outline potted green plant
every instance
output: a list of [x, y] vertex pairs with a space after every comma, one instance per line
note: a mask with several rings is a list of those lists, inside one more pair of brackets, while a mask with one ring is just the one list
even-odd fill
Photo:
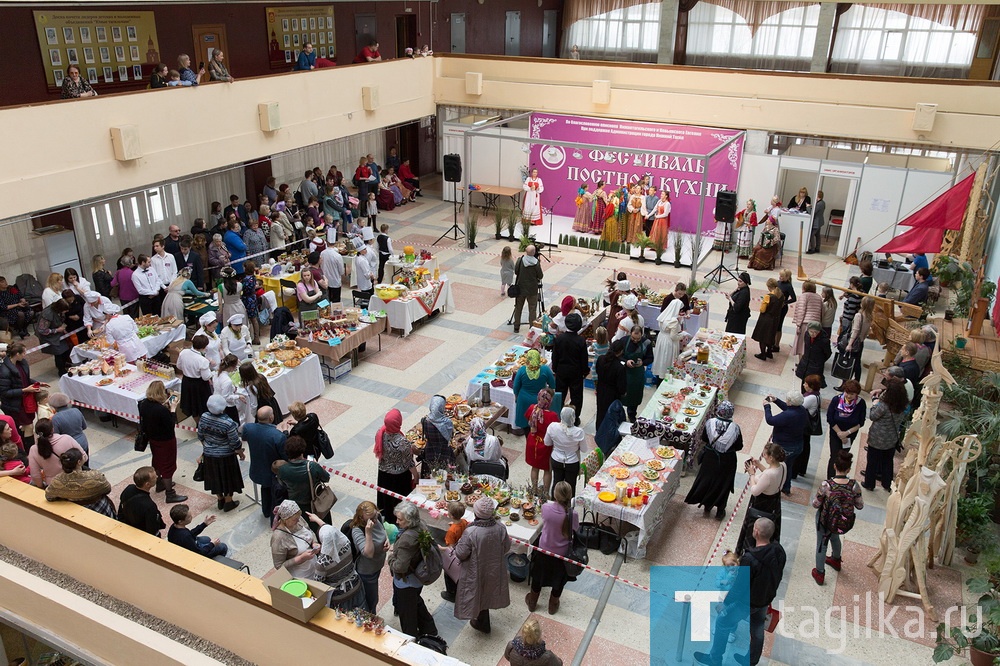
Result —
[[674, 267], [679, 268], [681, 264], [681, 257], [683, 249], [683, 235], [679, 232], [674, 232]]
[[950, 289], [950, 310], [954, 317], [968, 317], [974, 302], [980, 297], [992, 300], [996, 291], [996, 283], [990, 280], [982, 280], [979, 294], [974, 294], [977, 276], [971, 262], [960, 262], [953, 257], [940, 255], [935, 259], [934, 274], [942, 286]]
[[516, 230], [521, 219], [521, 212], [517, 209], [512, 208], [507, 210], [506, 227], [508, 234], [508, 240], [512, 241], [515, 240], [515, 236]]
[[654, 250], [655, 256], [655, 263], [658, 265], [662, 264], [662, 255], [665, 250], [665, 238], [659, 234], [654, 237], [650, 237], [651, 241], [651, 246]]
[[478, 229], [478, 221], [474, 215], [470, 215], [468, 222], [465, 229], [468, 248], [471, 249], [476, 249], [476, 240]]
[[520, 220], [521, 232], [521, 236], [524, 237], [529, 236], [532, 224], [531, 225], [531, 220], [521, 215]]
[[1000, 599], [996, 586], [986, 579], [972, 578], [967, 583], [969, 591], [980, 596], [977, 606], [981, 615], [981, 628], [978, 627], [977, 617], [970, 614], [968, 627], [947, 627], [943, 622], [938, 624], [936, 631], [937, 636], [933, 659], [935, 663], [944, 662], [968, 650], [972, 666], [992, 666], [1000, 655]]
[[501, 208], [493, 208], [493, 218], [495, 230], [495, 240], [502, 240], [502, 233], [506, 216], [506, 210]]
[[956, 349], [960, 350], [965, 348], [967, 343], [967, 339], [963, 336], [956, 336], [954, 343]]
[[645, 250], [651, 246], [652, 242], [648, 235], [640, 231], [636, 236], [633, 243], [634, 247], [638, 248], [639, 252], [638, 257], [639, 262], [642, 263], [646, 261]]
[[993, 501], [984, 493], [971, 493], [965, 496], [959, 497], [957, 503], [957, 527], [956, 540], [967, 550], [966, 561], [973, 563], [978, 560], [978, 556], [983, 547], [989, 547], [992, 529], [990, 517]]

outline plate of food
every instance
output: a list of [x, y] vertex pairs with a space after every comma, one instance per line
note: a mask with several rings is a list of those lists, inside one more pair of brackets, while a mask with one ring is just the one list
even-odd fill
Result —
[[510, 508], [508, 507], [499, 507], [496, 511], [498, 515], [502, 516], [506, 516], [510, 514]]
[[657, 489], [647, 480], [639, 480], [636, 484], [636, 488], [641, 492], [649, 493]]
[[505, 385], [506, 383], [504, 380], [500, 379], [493, 379], [495, 380], [491, 380], [490, 384], [494, 387], [500, 387]]
[[538, 519], [533, 518], [528, 520], [529, 525], [533, 526], [537, 526], [539, 523]]
[[622, 453], [617, 457], [621, 463], [626, 466], [633, 466], [638, 464], [640, 460], [639, 456], [634, 453], [630, 451]]
[[688, 429], [688, 425], [682, 422], [678, 422], [674, 424], [674, 426], [677, 430], [685, 431]]
[[282, 369], [278, 368], [271, 368], [263, 373], [265, 376], [270, 377], [274, 377], [278, 375]]
[[617, 497], [616, 493], [609, 491], [603, 491], [598, 494], [598, 498], [602, 501], [607, 503], [611, 503], [615, 501]]
[[284, 362], [284, 366], [289, 368], [293, 368], [298, 367], [302, 362], [298, 359], [291, 359]]
[[652, 459], [646, 462], [646, 467], [658, 471], [662, 470], [667, 466], [660, 460], [656, 459]]
[[623, 467], [613, 467], [608, 470], [608, 474], [612, 477], [616, 479], [621, 480], [628, 478], [631, 474], [629, 470]]
[[113, 383], [115, 379], [109, 378], [104, 378], [97, 382], [97, 386], [104, 387], [102, 386], [107, 386]]
[[695, 406], [704, 406], [705, 402], [696, 398], [690, 400], [690, 405]]
[[660, 458], [665, 459], [671, 459], [675, 457], [675, 452], [673, 448], [668, 446], [658, 446], [654, 451], [655, 455]]
[[513, 373], [510, 369], [506, 368], [501, 368], [496, 371], [496, 376], [500, 378], [507, 378], [511, 377]]
[[645, 468], [641, 473], [644, 478], [651, 481], [659, 480], [659, 472], [649, 468]]
[[690, 408], [686, 408], [682, 410], [685, 415], [694, 416], [698, 414], [698, 410]]

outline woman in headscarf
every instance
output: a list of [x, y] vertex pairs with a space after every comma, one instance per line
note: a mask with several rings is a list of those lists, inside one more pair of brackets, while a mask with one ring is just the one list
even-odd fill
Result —
[[562, 300], [560, 304], [560, 312], [552, 318], [552, 326], [555, 330], [551, 332], [556, 334], [568, 331], [565, 321], [567, 316], [574, 312], [580, 314], [576, 306], [576, 298], [570, 295], [566, 295]]
[[527, 413], [528, 431], [526, 439], [525, 460], [529, 464], [531, 485], [533, 489], [538, 489], [538, 475], [540, 470], [543, 474], [543, 487], [547, 489], [551, 484], [552, 475], [550, 458], [551, 454], [551, 448], [545, 446], [544, 440], [549, 426], [559, 420], [558, 414], [550, 408], [554, 397], [554, 391], [550, 388], [544, 388], [536, 394], [536, 403], [528, 408]]
[[728, 401], [724, 401], [716, 408], [716, 416], [708, 420], [701, 435], [703, 446], [700, 456], [700, 467], [696, 478], [684, 501], [688, 504], [696, 504], [703, 507], [705, 516], [709, 516], [712, 506], [716, 507], [716, 520], [722, 520], [725, 514], [728, 499], [733, 490], [737, 465], [737, 452], [742, 450], [744, 444], [740, 427], [733, 421], [734, 405]]
[[[579, 427], [575, 425], [576, 414], [573, 407], [563, 407], [560, 413], [560, 423], [548, 428], [544, 437], [544, 444], [552, 449], [550, 461], [553, 483], [558, 484], [564, 481], [570, 485], [572, 493], [575, 497], [576, 478], [579, 472], [582, 455], [582, 447], [585, 437], [584, 431]], [[547, 491], [552, 487], [546, 486]]]
[[495, 462], [502, 460], [501, 443], [498, 437], [488, 434], [482, 417], [475, 417], [470, 423], [469, 436], [465, 448], [465, 453], [469, 463], [478, 461]]
[[245, 454], [238, 432], [238, 424], [224, 414], [227, 402], [221, 396], [213, 395], [207, 399], [208, 410], [200, 419], [198, 425], [198, 437], [203, 446], [204, 483], [206, 491], [216, 496], [218, 509], [230, 512], [239, 505], [239, 500], [233, 500], [233, 494], [243, 490], [243, 479], [237, 458], [245, 460]]
[[326, 523], [314, 513], [307, 513], [309, 521], [317, 526], [320, 548], [314, 559], [314, 579], [331, 587], [333, 591], [329, 604], [330, 608], [338, 608], [343, 611], [350, 611], [356, 608], [367, 608], [364, 589], [354, 564], [351, 541], [340, 529]]
[[680, 343], [683, 331], [680, 319], [684, 303], [679, 298], [675, 298], [670, 303], [658, 316], [659, 332], [654, 350], [654, 358], [651, 371], [654, 377], [659, 378], [666, 377], [673, 365], [674, 361], [680, 350]]
[[434, 470], [444, 468], [455, 465], [455, 455], [451, 445], [454, 432], [454, 425], [450, 417], [445, 414], [445, 408], [446, 402], [444, 396], [436, 395], [430, 400], [430, 413], [420, 421], [426, 444], [423, 450], [417, 457], [422, 463], [421, 472], [421, 478], [430, 478]]
[[[806, 326], [806, 331], [803, 339], [799, 341], [802, 346], [800, 359], [796, 366], [795, 373], [798, 378], [803, 379], [811, 375], [817, 376], [819, 380], [821, 389], [826, 387], [824, 372], [826, 362], [832, 354], [832, 349], [829, 338], [823, 331], [820, 321], [811, 321]], [[810, 295], [804, 292], [803, 297]]]
[[[375, 436], [374, 454], [378, 461], [378, 471], [377, 480], [378, 486], [405, 496], [412, 490], [418, 479], [418, 475], [411, 444], [401, 431], [403, 419], [400, 410], [392, 409], [384, 416], [384, 423]], [[401, 500], [383, 493], [377, 493], [377, 507], [386, 521], [391, 523], [395, 522], [394, 510]]]
[[314, 534], [303, 517], [301, 509], [295, 501], [285, 499], [279, 506], [275, 507], [270, 544], [273, 564], [276, 570], [284, 567], [294, 578], [315, 580], [315, 557], [320, 550], [320, 546]]
[[546, 388], [556, 389], [556, 382], [554, 374], [548, 364], [543, 364], [541, 354], [536, 350], [527, 351], [525, 365], [519, 368], [514, 377], [513, 390], [516, 400], [514, 419], [514, 427], [522, 431], [528, 428], [528, 410], [536, 401], [539, 391]]
[[630, 284], [624, 272], [617, 273], [617, 281], [612, 283], [613, 287], [608, 294], [607, 300], [609, 304], [608, 322], [612, 322], [617, 321], [617, 316], [621, 308], [621, 299], [626, 295], [631, 292]]
[[505, 557], [511, 546], [511, 539], [505, 527], [497, 521], [494, 514], [496, 503], [492, 498], [482, 497], [473, 506], [475, 519], [465, 530], [453, 550], [455, 557], [463, 563], [462, 575], [458, 580], [453, 614], [459, 620], [470, 620], [470, 624], [474, 629], [487, 634], [491, 631], [489, 610], [505, 608], [510, 605], [509, 578], [506, 574]]
[[751, 315], [750, 306], [751, 295], [749, 287], [751, 283], [750, 274], [744, 271], [740, 273], [737, 279], [737, 287], [733, 292], [724, 294], [729, 304], [725, 317], [726, 325], [725, 332], [745, 335], [747, 323]]
[[623, 354], [626, 370], [626, 393], [621, 403], [625, 406], [630, 421], [635, 422], [638, 406], [643, 402], [643, 392], [645, 384], [645, 366], [652, 364], [653, 360], [652, 344], [645, 335], [641, 325], [632, 326], [630, 334], [626, 339]]
[[630, 331], [634, 326], [645, 327], [644, 318], [637, 312], [638, 298], [635, 294], [630, 293], [622, 298], [622, 310], [618, 313], [619, 319], [612, 341], [624, 338], [629, 335]]

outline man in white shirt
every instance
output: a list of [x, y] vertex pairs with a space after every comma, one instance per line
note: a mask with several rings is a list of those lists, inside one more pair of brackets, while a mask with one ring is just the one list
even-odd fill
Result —
[[374, 285], [375, 273], [367, 256], [370, 248], [362, 241], [356, 238], [355, 245], [358, 252], [354, 259], [353, 268], [357, 283], [358, 290], [370, 297], [374, 292]]
[[177, 266], [175, 257], [173, 255], [166, 253], [163, 241], [156, 241], [153, 245], [154, 255], [150, 258], [152, 267], [161, 282], [164, 289], [168, 288], [171, 283], [177, 276]]
[[133, 318], [121, 313], [120, 306], [114, 303], [110, 303], [104, 307], [107, 317], [104, 329], [105, 335], [110, 342], [117, 345], [118, 349], [124, 356], [127, 362], [133, 363], [139, 358], [147, 357], [147, 350], [138, 336], [138, 327]]
[[150, 258], [145, 255], [139, 255], [137, 259], [137, 267], [132, 275], [133, 284], [139, 294], [139, 304], [142, 314], [158, 314], [162, 297], [161, 293], [162, 287], [161, 281], [152, 268]]
[[332, 246], [328, 245], [320, 254], [319, 266], [328, 283], [328, 300], [332, 303], [337, 303], [341, 302], [341, 289], [345, 270], [345, 266], [343, 258], [337, 250]]

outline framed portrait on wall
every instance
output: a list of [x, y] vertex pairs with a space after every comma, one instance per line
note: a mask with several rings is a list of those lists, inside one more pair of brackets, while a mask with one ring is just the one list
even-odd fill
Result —
[[91, 67], [87, 69], [87, 79], [89, 83], [94, 84], [98, 83], [99, 81], [98, 77], [97, 68]]
[[320, 30], [324, 29], [325, 25], [325, 16], [321, 15], [317, 17], [317, 26]]
[[112, 31], [112, 40], [115, 42], [122, 42], [122, 31], [120, 26], [112, 26], [111, 33]]
[[56, 86], [61, 86], [64, 78], [64, 71], [61, 69], [54, 69], [53, 72], [54, 81]]
[[285, 56], [285, 62], [287, 63], [291, 63], [292, 61], [292, 51], [290, 50], [285, 50], [284, 54]]
[[310, 40], [309, 38], [310, 43], [311, 43], [315, 44], [317, 40], [317, 36], [316, 33], [310, 33]]
[[325, 44], [325, 34], [324, 32], [320, 32], [318, 36], [318, 41], [320, 45]]
[[133, 62], [140, 62], [140, 56], [139, 47], [136, 45], [130, 45], [130, 57]]
[[82, 26], [79, 28], [80, 32], [80, 39], [81, 43], [91, 43], [91, 31], [90, 27], [86, 26]]
[[115, 58], [117, 62], [125, 62], [125, 52], [123, 46], [115, 46]]
[[326, 28], [328, 29], [332, 29], [333, 27], [333, 17], [331, 16], [327, 16], [326, 19]]
[[139, 80], [143, 78], [142, 68], [141, 65], [134, 65], [132, 69], [133, 73], [133, 77], [135, 80]]
[[109, 47], [99, 47], [100, 58], [102, 63], [107, 63], [111, 62], [110, 51]]
[[50, 62], [53, 67], [62, 67], [62, 62], [61, 51], [58, 49], [49, 49], [49, 54]]
[[333, 33], [332, 31], [328, 32], [327, 33], [327, 43], [331, 45], [333, 45], [334, 44]]
[[94, 53], [94, 49], [91, 47], [84, 47], [83, 50], [84, 60], [87, 64], [91, 64], [95, 62]]
[[316, 21], [314, 17], [310, 17], [309, 20], [309, 29], [314, 30], [316, 29]]
[[110, 67], [103, 67], [103, 76], [105, 83], [112, 83], [114, 80], [113, 69]]
[[283, 45], [285, 49], [287, 49], [291, 47], [291, 39], [290, 35], [286, 34], [283, 37]]
[[292, 18], [291, 21], [291, 30], [295, 32], [297, 32], [299, 28], [299, 22], [298, 18]]
[[127, 37], [129, 42], [133, 42], [138, 41], [137, 34], [137, 30], [135, 26], [127, 26]]
[[68, 48], [66, 54], [67, 52], [67, 62], [72, 65], [78, 65], [79, 61], [78, 52], [76, 48]]
[[300, 43], [300, 38], [298, 34], [294, 34], [292, 39], [294, 48], [295, 47], [299, 47]]
[[325, 46], [321, 46], [319, 51], [320, 53], [320, 57], [325, 58], [327, 57], [327, 50]]
[[288, 18], [283, 18], [282, 21], [282, 31], [287, 32], [289, 31], [290, 26], [290, 22]]
[[118, 71], [119, 79], [124, 82], [129, 80], [128, 71], [128, 67], [124, 66], [119, 66]]
[[59, 45], [58, 31], [54, 28], [50, 27], [45, 29], [46, 41], [48, 45]]
[[95, 30], [97, 41], [102, 43], [107, 42], [107, 31], [105, 26], [96, 26]]
[[75, 43], [75, 32], [73, 27], [63, 27], [63, 39], [66, 44], [71, 44]]

